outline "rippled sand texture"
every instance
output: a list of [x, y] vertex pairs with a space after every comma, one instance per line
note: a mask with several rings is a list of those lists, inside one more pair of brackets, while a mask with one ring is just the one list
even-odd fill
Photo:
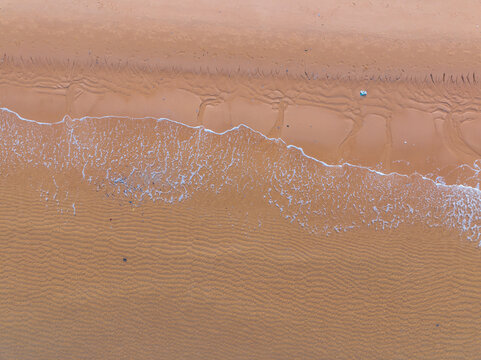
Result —
[[264, 0], [260, 1], [182, 0], [173, 2], [148, 0], [37, 0], [0, 2], [0, 359], [477, 359], [481, 353], [481, 143], [480, 2], [446, 0], [442, 2], [363, 0]]
[[25, 121], [5, 109], [1, 114], [2, 184], [0, 208], [2, 223], [1, 299], [1, 358], [287, 358], [397, 358], [440, 358], [473, 357], [480, 352], [481, 310], [481, 280], [480, 253], [474, 243], [465, 240], [479, 235], [479, 195], [475, 189], [437, 184], [417, 176], [385, 175], [353, 166], [331, 167], [309, 158], [278, 140], [270, 140], [244, 126], [221, 135], [165, 120], [112, 118], [69, 119], [53, 125]]

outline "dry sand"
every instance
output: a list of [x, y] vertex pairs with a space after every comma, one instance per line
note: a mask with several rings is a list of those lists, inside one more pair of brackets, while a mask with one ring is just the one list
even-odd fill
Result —
[[85, 1], [68, 2], [28, 0], [24, 2], [0, 1], [0, 42], [4, 53], [0, 63], [0, 232], [0, 359], [455, 359], [475, 359], [481, 352], [481, 253], [477, 246], [481, 239], [481, 180], [480, 65], [481, 57], [481, 3], [446, 1], [439, 4], [417, 1], [177, 1]]

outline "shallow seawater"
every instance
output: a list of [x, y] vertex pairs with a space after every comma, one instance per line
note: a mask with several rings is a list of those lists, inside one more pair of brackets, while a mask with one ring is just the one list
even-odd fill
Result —
[[70, 176], [75, 176], [97, 188], [102, 188], [108, 196], [120, 196], [138, 202], [146, 201], [181, 202], [202, 193], [225, 194], [233, 192], [250, 201], [261, 201], [277, 209], [286, 221], [297, 223], [310, 233], [329, 235], [335, 232], [345, 232], [363, 228], [372, 228], [380, 230], [395, 229], [401, 224], [419, 224], [455, 230], [462, 237], [477, 242], [481, 241], [481, 191], [469, 185], [477, 172], [473, 167], [465, 185], [462, 176], [452, 185], [419, 175], [385, 174], [368, 168], [347, 164], [331, 165], [306, 156], [301, 149], [287, 145], [281, 140], [268, 138], [243, 125], [220, 134], [200, 127], [190, 127], [167, 119], [110, 117], [73, 119], [67, 117], [58, 123], [44, 124], [20, 118], [17, 114], [5, 108], [0, 113], [0, 158], [3, 177], [18, 170], [34, 169], [47, 175], [32, 182], [43, 198], [51, 203], [56, 203], [61, 211], [76, 212], [74, 196], [69, 190]]
[[398, 358], [429, 359], [475, 357], [480, 353], [481, 309], [481, 254], [478, 249], [480, 190], [464, 185], [446, 185], [418, 175], [385, 174], [353, 165], [329, 165], [304, 155], [301, 150], [241, 126], [220, 134], [201, 128], [193, 128], [165, 119], [134, 119], [113, 117], [69, 119], [49, 125], [23, 119], [5, 109], [0, 116], [0, 299], [0, 359], [98, 358], [107, 359], [217, 359], [294, 358], [307, 359]]

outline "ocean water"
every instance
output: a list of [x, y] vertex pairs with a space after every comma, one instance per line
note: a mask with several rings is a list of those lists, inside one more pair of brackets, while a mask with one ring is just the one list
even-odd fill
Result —
[[110, 116], [75, 119], [67, 117], [56, 123], [48, 124], [25, 119], [10, 109], [2, 108], [0, 114], [0, 162], [3, 176], [32, 169], [42, 175], [30, 182], [49, 206], [57, 206], [60, 211], [76, 215], [75, 195], [69, 185], [73, 179], [88, 183], [94, 190], [102, 189], [108, 197], [124, 198], [141, 204], [146, 201], [176, 203], [205, 194], [236, 194], [254, 207], [259, 200], [277, 209], [285, 221], [295, 223], [310, 233], [327, 235], [364, 228], [383, 230], [395, 229], [401, 224], [424, 224], [431, 227], [451, 229], [467, 240], [481, 243], [481, 196], [478, 164], [461, 166], [449, 173], [450, 183], [438, 174], [387, 174], [365, 167], [348, 164], [329, 164], [305, 155], [301, 148], [285, 144], [282, 140], [269, 138], [243, 125], [219, 134], [202, 127], [191, 127], [169, 119], [142, 118], [138, 119]]

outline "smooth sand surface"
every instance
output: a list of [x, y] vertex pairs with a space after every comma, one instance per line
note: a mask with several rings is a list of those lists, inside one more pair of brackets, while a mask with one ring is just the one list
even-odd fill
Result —
[[481, 4], [473, 2], [371, 1], [186, 1], [85, 1], [66, 2], [29, 0], [24, 2], [0, 1], [0, 135], [0, 331], [0, 359], [475, 359], [481, 352], [481, 266], [480, 123]]

